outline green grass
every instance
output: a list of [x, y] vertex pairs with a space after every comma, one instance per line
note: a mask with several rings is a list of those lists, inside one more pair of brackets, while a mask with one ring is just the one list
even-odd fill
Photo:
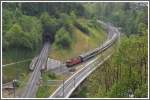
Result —
[[31, 51], [21, 48], [19, 49], [15, 48], [11, 48], [2, 52], [2, 61], [3, 65], [6, 64], [19, 61], [26, 59], [33, 58], [35, 54], [37, 54], [38, 51], [37, 50], [33, 51]]
[[57, 75], [54, 73], [50, 71], [46, 71], [48, 72], [43, 72], [42, 75], [42, 80], [44, 81], [49, 80], [62, 79], [63, 79], [63, 76]]
[[60, 80], [61, 81], [65, 78], [63, 76], [57, 75], [49, 71], [47, 72], [42, 73], [42, 80], [43, 82], [38, 89], [36, 95], [37, 98], [42, 98], [49, 97], [51, 93], [55, 92], [53, 91], [59, 86], [55, 85], [51, 85], [50, 83], [47, 83], [48, 80]]
[[18, 77], [19, 80], [23, 80], [27, 75], [29, 72], [28, 68], [30, 61], [26, 62], [17, 64], [4, 67], [2, 71], [3, 75], [2, 79], [3, 77], [3, 83], [5, 83], [11, 81], [16, 78]]
[[[29, 69], [28, 68], [31, 61], [31, 60], [26, 61], [28, 62], [24, 62], [11, 65], [6, 66], [2, 68], [3, 79], [3, 83], [5, 83], [11, 81], [16, 78], [19, 78], [19, 80], [23, 81], [27, 76], [29, 72]], [[3, 51], [2, 57], [2, 61], [3, 65], [12, 63], [28, 59], [32, 59], [35, 55], [38, 52], [36, 51], [28, 51], [22, 48], [23, 49], [10, 48], [12, 49], [6, 50], [8, 51]]]
[[37, 93], [36, 94], [36, 98], [45, 98], [49, 97], [52, 92], [53, 94], [53, 92], [56, 88], [58, 86], [40, 86], [38, 89]]
[[55, 59], [63, 61], [67, 61], [66, 60], [77, 56], [94, 48], [95, 48], [101, 44], [104, 40], [106, 36], [106, 34], [103, 29], [99, 26], [95, 26], [94, 24], [87, 20], [83, 19], [78, 19], [78, 22], [85, 27], [89, 29], [90, 35], [88, 35], [84, 33], [76, 27], [74, 25], [72, 28], [72, 33], [71, 33], [73, 38], [71, 43], [71, 47], [68, 49], [64, 49], [58, 48], [56, 44], [54, 42], [51, 49], [51, 51], [49, 54], [49, 57]]

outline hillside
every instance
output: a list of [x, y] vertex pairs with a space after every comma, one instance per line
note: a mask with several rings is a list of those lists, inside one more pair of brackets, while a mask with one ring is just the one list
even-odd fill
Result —
[[[71, 43], [71, 47], [68, 49], [62, 49], [58, 48], [56, 44], [55, 45], [55, 41], [52, 45], [51, 51], [49, 53], [49, 57], [55, 59], [63, 61], [65, 61], [73, 57], [75, 57], [90, 50], [95, 48], [101, 44], [105, 39], [106, 37], [106, 33], [100, 25], [95, 22], [94, 24], [89, 21], [91, 20], [87, 20], [82, 18], [81, 19], [77, 19], [78, 22], [84, 26], [89, 30], [89, 34], [91, 35], [86, 35], [88, 34], [82, 31], [74, 25], [73, 25], [71, 29], [72, 31], [73, 32], [69, 34], [72, 34], [73, 39], [70, 41], [72, 41]], [[88, 26], [89, 23], [92, 26]], [[95, 25], [96, 24], [98, 25]]]
[[119, 27], [122, 34], [120, 40], [120, 44], [119, 48], [117, 48], [112, 57], [108, 60], [88, 77], [76, 90], [72, 95], [71, 97], [76, 98], [76, 97], [85, 98], [139, 98], [147, 98], [148, 96], [148, 42], [148, 3], [131, 3], [128, 2], [124, 3], [93, 3], [93, 5], [89, 4], [85, 5], [89, 15], [88, 17], [93, 18], [99, 18], [112, 23], [114, 25]]
[[134, 35], [129, 38], [125, 36], [121, 38], [121, 43], [119, 48], [115, 52], [112, 57], [108, 60], [88, 77], [76, 90], [72, 95], [71, 97], [75, 97], [88, 98], [92, 97], [93, 98], [118, 98], [126, 98], [131, 96], [137, 98], [144, 98], [148, 96], [147, 91], [147, 82], [148, 80], [147, 75], [147, 71], [148, 67], [147, 62], [148, 56], [147, 58], [148, 48], [147, 39], [147, 35], [145, 32], [143, 36], [136, 36]]
[[[57, 60], [66, 61], [66, 60], [79, 55], [87, 51], [96, 47], [101, 44], [104, 39], [105, 39], [106, 35], [105, 31], [102, 28], [94, 19], [88, 19], [83, 16], [80, 12], [81, 11], [76, 11], [77, 8], [81, 6], [82, 11], [82, 5], [73, 5], [73, 9], [72, 10], [64, 7], [69, 6], [66, 4], [61, 4], [63, 5], [61, 6], [65, 8], [58, 7], [58, 9], [62, 9], [60, 10], [60, 14], [54, 12], [52, 16], [51, 14], [52, 12], [55, 7], [56, 6], [52, 6], [49, 10], [43, 8], [43, 11], [41, 12], [34, 13], [34, 11], [38, 11], [39, 7], [37, 6], [43, 6], [40, 4], [31, 4], [31, 5], [27, 3], [14, 3], [17, 5], [13, 6], [12, 7], [13, 3], [6, 3], [3, 7], [3, 23], [3, 35], [2, 33], [3, 39], [3, 56], [2, 54], [3, 62], [2, 60], [3, 65], [13, 63], [19, 62], [24, 60], [28, 60], [28, 61], [16, 64], [9, 65], [3, 68], [3, 83], [5, 83], [11, 81], [16, 78], [19, 80], [25, 80], [29, 73], [29, 68], [28, 68], [32, 58], [40, 53], [42, 46], [46, 39], [46, 35], [48, 35], [48, 38], [51, 43], [49, 55], [49, 58], [55, 59]], [[61, 11], [64, 9], [68, 9], [68, 11]], [[27, 5], [30, 6], [28, 9]], [[47, 6], [46, 4], [43, 5]], [[18, 5], [21, 4], [21, 6]], [[32, 9], [30, 9], [31, 6]]]
[[[71, 97], [76, 98], [76, 97], [87, 98], [148, 98], [148, 63], [149, 65], [148, 58], [148, 12], [149, 2], [76, 2], [3, 2], [2, 5], [2, 69], [2, 83], [13, 82], [11, 81], [16, 80], [16, 88], [7, 89], [3, 89], [4, 97], [14, 97], [20, 96], [23, 90], [25, 90], [25, 95], [32, 97], [34, 93], [37, 98], [48, 97], [58, 86], [72, 75], [84, 67], [84, 64], [90, 64], [85, 66], [87, 69], [76, 75], [68, 82], [72, 81], [74, 88], [77, 82], [75, 82], [76, 78], [80, 77], [80, 78], [93, 68], [98, 68], [86, 78], [75, 90]], [[95, 55], [98, 54], [98, 50], [85, 57], [81, 57], [77, 59], [73, 59], [70, 63], [75, 65], [74, 67], [70, 67], [66, 70], [62, 71], [60, 66], [60, 71], [64, 72], [71, 71], [65, 75], [58, 75], [51, 71], [41, 70], [41, 66], [46, 65], [47, 57], [56, 61], [60, 61], [64, 63], [71, 58], [75, 58], [82, 54], [99, 46], [107, 39], [107, 32], [111, 34], [116, 32], [115, 27], [121, 33], [119, 38], [114, 37], [112, 38], [117, 40], [111, 46], [107, 45], [105, 50], [99, 55], [101, 59], [97, 59], [98, 61], [93, 60], [94, 58], [89, 59], [83, 62], [85, 58], [96, 57]], [[29, 66], [33, 58], [39, 55], [38, 60], [34, 66], [36, 67], [33, 72], [29, 70]], [[101, 62], [105, 56], [111, 52], [114, 54], [105, 62], [100, 67], [95, 64]], [[97, 20], [100, 20], [107, 24], [108, 30], [98, 23]], [[71, 86], [66, 82], [65, 82], [69, 87], [61, 87], [68, 92]], [[36, 90], [36, 86], [38, 85], [37, 93]], [[110, 39], [106, 44], [112, 41]], [[23, 89], [26, 85], [28, 88]], [[27, 84], [28, 78], [29, 80], [29, 84]], [[56, 85], [53, 81], [56, 81]], [[14, 92], [16, 92], [15, 96], [14, 96]], [[42, 53], [40, 53], [42, 49]], [[53, 70], [57, 70], [57, 68]]]

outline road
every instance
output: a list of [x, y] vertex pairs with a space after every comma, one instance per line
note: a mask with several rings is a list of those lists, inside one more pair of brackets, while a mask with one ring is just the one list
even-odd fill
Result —
[[[103, 61], [98, 61], [97, 63], [98, 58], [93, 59], [86, 64], [83, 68], [79, 70], [68, 79], [58, 87], [54, 93], [49, 97], [52, 98], [68, 98], [71, 94], [82, 81], [92, 72], [98, 67], [95, 67], [100, 65], [111, 56], [111, 54], [107, 56]], [[105, 24], [105, 25], [102, 23], [98, 21], [100, 23], [104, 25], [108, 31], [108, 37], [106, 41], [101, 47], [102, 48], [109, 48], [110, 44], [112, 44], [114, 39], [116, 40], [119, 34], [120, 34], [118, 30], [116, 30], [118, 29], [109, 24]]]
[[48, 54], [50, 43], [48, 42], [46, 42], [43, 47], [40, 54], [39, 53], [37, 64], [36, 62], [36, 67], [35, 68], [31, 74], [31, 76], [28, 81], [25, 88], [23, 93], [21, 97], [24, 98], [30, 98], [35, 97], [36, 94], [35, 94], [38, 88], [38, 83], [40, 79], [41, 75], [41, 70], [42, 66], [45, 66], [45, 62], [47, 61]]

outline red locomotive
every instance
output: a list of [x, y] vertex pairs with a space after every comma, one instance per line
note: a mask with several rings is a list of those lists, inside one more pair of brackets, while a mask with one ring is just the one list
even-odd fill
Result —
[[66, 61], [66, 66], [68, 67], [72, 67], [74, 65], [81, 63], [81, 57], [75, 57], [77, 58], [73, 58], [71, 59]]

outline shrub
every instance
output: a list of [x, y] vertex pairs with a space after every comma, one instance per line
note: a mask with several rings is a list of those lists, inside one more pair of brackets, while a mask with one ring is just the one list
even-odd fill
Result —
[[67, 30], [63, 27], [57, 31], [55, 37], [55, 41], [58, 47], [63, 48], [69, 48], [71, 43], [71, 37], [68, 31], [65, 31]]
[[88, 35], [90, 34], [90, 33], [87, 27], [84, 26], [77, 22], [76, 21], [75, 26], [79, 29], [84, 33]]
[[52, 72], [48, 73], [48, 77], [52, 79], [56, 79], [56, 77], [55, 73], [50, 73]]
[[68, 15], [64, 13], [61, 13], [60, 16], [60, 21], [61, 25], [65, 26], [66, 28], [70, 26], [73, 22], [73, 19]]
[[[4, 12], [4, 15], [8, 17], [6, 18], [4, 16], [3, 39], [3, 49], [7, 49], [11, 47], [16, 47], [20, 48], [21, 47], [26, 48], [32, 50], [36, 48], [40, 44], [41, 40], [41, 30], [42, 30], [40, 21], [35, 17], [23, 15], [20, 11], [17, 15], [19, 16], [13, 17], [15, 15], [11, 15], [14, 13], [13, 12], [8, 10], [9, 11]], [[10, 15], [12, 18], [9, 17]], [[14, 21], [11, 21], [12, 20]]]

